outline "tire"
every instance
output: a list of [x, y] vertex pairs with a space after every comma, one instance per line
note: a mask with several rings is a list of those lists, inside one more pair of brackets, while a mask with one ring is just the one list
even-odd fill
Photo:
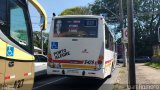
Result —
[[111, 78], [112, 74], [112, 73], [114, 70], [114, 68], [113, 63], [112, 63], [110, 75], [108, 75], [108, 78]]

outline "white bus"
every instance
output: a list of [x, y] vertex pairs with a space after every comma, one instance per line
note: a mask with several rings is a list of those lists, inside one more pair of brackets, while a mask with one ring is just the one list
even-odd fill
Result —
[[116, 57], [114, 37], [112, 33], [108, 28], [106, 23], [103, 17], [102, 16], [84, 15], [70, 15], [68, 16], [59, 16], [53, 17], [51, 25], [49, 37], [48, 58], [47, 74], [65, 75], [70, 76], [76, 76], [91, 77], [95, 77], [103, 79], [109, 75], [111, 75], [113, 68], [115, 68], [117, 56]]

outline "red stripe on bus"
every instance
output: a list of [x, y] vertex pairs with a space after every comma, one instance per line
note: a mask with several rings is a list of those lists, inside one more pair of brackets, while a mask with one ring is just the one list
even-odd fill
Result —
[[77, 60], [52, 60], [52, 62], [59, 63], [68, 63], [79, 64], [83, 64], [84, 62], [85, 61]]
[[7, 76], [6, 75], [5, 80], [10, 79], [10, 76]]
[[24, 76], [28, 76], [28, 73], [24, 73]]
[[109, 60], [104, 63], [107, 64], [111, 62], [113, 60]]
[[24, 76], [27, 76], [31, 75], [31, 71], [30, 73], [24, 73]]

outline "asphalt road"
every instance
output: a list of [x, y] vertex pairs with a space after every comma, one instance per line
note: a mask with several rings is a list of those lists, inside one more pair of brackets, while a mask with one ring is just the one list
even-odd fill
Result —
[[78, 78], [72, 77], [58, 76], [52, 75], [54, 76], [42, 76], [35, 79], [35, 81], [34, 85], [33, 90], [111, 90], [113, 89], [113, 85], [115, 82], [118, 75], [119, 69], [119, 65], [117, 65], [117, 67], [112, 73], [111, 79], [110, 77], [108, 77], [102, 80], [98, 79], [88, 78]]

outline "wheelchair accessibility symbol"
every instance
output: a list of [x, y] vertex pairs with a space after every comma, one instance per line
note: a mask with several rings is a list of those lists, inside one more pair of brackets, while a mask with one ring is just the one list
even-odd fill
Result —
[[52, 42], [51, 45], [51, 49], [58, 49], [58, 42]]
[[14, 56], [14, 47], [10, 46], [8, 46], [7, 49], [7, 56]]

